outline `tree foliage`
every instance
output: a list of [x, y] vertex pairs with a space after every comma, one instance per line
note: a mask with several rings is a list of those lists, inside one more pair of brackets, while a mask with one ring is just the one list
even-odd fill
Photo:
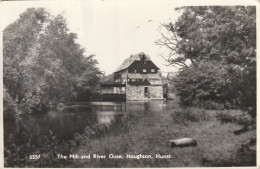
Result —
[[[177, 90], [182, 102], [187, 105], [191, 105], [195, 102], [208, 101], [230, 105], [244, 109], [249, 109], [252, 116], [256, 116], [256, 8], [252, 6], [237, 6], [233, 7], [184, 7], [176, 9], [182, 11], [181, 15], [175, 23], [171, 22], [163, 25], [167, 33], [162, 33], [162, 38], [155, 42], [158, 44], [169, 49], [169, 55], [165, 58], [169, 65], [176, 64], [184, 66], [179, 74], [175, 79], [175, 83]], [[188, 58], [193, 63], [188, 67], [185, 63]]]
[[113, 74], [109, 74], [107, 75], [102, 77], [100, 80], [101, 83], [113, 83], [114, 81], [114, 75]]
[[[164, 56], [164, 59], [171, 65], [183, 66], [179, 73], [172, 81], [183, 105], [188, 106], [201, 106], [210, 109], [241, 109], [244, 114], [238, 114], [236, 110], [234, 116], [227, 111], [216, 116], [223, 122], [228, 120], [244, 126], [241, 129], [234, 131], [234, 134], [240, 134], [250, 130], [254, 133], [256, 129], [256, 7], [252, 6], [245, 6], [215, 7], [184, 7], [176, 9], [182, 11], [181, 15], [175, 23], [171, 22], [163, 25], [166, 31], [156, 43], [161, 46], [167, 48], [169, 52], [168, 56]], [[256, 137], [254, 136], [241, 145], [241, 149], [245, 154], [246, 150], [250, 150], [252, 154], [255, 154], [254, 146], [256, 143]], [[185, 64], [185, 60], [191, 60], [191, 66]]]
[[[198, 62], [196, 66], [192, 65], [191, 67], [182, 70], [175, 79], [173, 79], [176, 89], [177, 93], [180, 97], [181, 100], [184, 105], [188, 106], [201, 104], [207, 108], [219, 109], [228, 108], [234, 108], [238, 107], [241, 100], [238, 99], [242, 97], [242, 93], [239, 91], [241, 87], [234, 84], [240, 84], [240, 78], [242, 78], [242, 74], [240, 74], [240, 69], [230, 69], [230, 67], [226, 65], [219, 65], [215, 62]], [[211, 105], [210, 102], [215, 102]]]
[[7, 89], [7, 91], [16, 103], [25, 111], [42, 111], [51, 108], [55, 108], [59, 102], [64, 102], [78, 99], [77, 98], [79, 81], [86, 81], [87, 87], [92, 88], [94, 83], [97, 81], [101, 73], [97, 67], [97, 62], [92, 56], [87, 58], [84, 54], [84, 50], [77, 42], [76, 44], [77, 35], [69, 31], [66, 21], [62, 15], [53, 16], [42, 8], [30, 8], [20, 15], [20, 17], [13, 23], [6, 27], [3, 34], [4, 78], [4, 84]]
[[255, 61], [256, 50], [256, 8], [251, 6], [247, 7], [238, 6], [234, 7], [189, 7], [177, 8], [177, 10], [182, 10], [183, 12], [176, 23], [168, 23], [163, 25], [167, 32], [167, 34], [162, 34], [162, 38], [157, 41], [157, 44], [170, 49], [168, 60], [171, 64], [185, 61], [186, 59], [190, 59], [193, 63], [202, 60], [215, 60], [221, 62], [245, 66], [245, 65]]
[[19, 113], [17, 105], [10, 96], [6, 90], [4, 86], [3, 95], [3, 105], [4, 111], [3, 109], [4, 116], [4, 120], [15, 120], [15, 119], [18, 115]]

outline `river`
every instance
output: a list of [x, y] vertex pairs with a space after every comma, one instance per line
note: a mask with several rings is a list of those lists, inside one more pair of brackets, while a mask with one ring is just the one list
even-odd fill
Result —
[[44, 114], [34, 114], [21, 119], [16, 122], [4, 121], [4, 140], [7, 147], [10, 143], [14, 143], [18, 146], [27, 143], [32, 144], [36, 146], [41, 146], [43, 138], [46, 136], [47, 138], [50, 134], [60, 140], [67, 141], [74, 138], [73, 137], [75, 133], [82, 133], [85, 127], [89, 125], [90, 126], [95, 123], [108, 124], [108, 125], [114, 121], [117, 120], [134, 112], [136, 113], [140, 112], [141, 113], [145, 111], [149, 112], [152, 111], [161, 111], [167, 103], [164, 101], [151, 101], [147, 102], [133, 101], [129, 101], [125, 102], [100, 102], [72, 103], [56, 111], [50, 111]]

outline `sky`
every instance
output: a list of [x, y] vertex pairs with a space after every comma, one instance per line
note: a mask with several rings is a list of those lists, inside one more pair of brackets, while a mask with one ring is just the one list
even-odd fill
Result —
[[[171, 21], [175, 22], [180, 14], [174, 10], [175, 7], [184, 5], [179, 1], [167, 0], [94, 0], [81, 1], [75, 0], [71, 0], [69, 1], [16, 1], [0, 2], [0, 19], [1, 31], [8, 25], [18, 19], [20, 14], [30, 7], [44, 7], [53, 15], [62, 14], [67, 19], [67, 23], [70, 31], [79, 35], [77, 41], [86, 51], [86, 55], [94, 54], [99, 63], [99, 68], [107, 74], [112, 74], [121, 63], [132, 54], [143, 52], [149, 55], [152, 60], [161, 70], [164, 74], [170, 71], [177, 71], [177, 67], [168, 67], [164, 65], [168, 64], [158, 55], [165, 53], [167, 51], [154, 43], [161, 37], [159, 31], [161, 23], [167, 23]], [[190, 5], [195, 5], [197, 4], [190, 1]], [[240, 2], [239, 0], [234, 2]]]

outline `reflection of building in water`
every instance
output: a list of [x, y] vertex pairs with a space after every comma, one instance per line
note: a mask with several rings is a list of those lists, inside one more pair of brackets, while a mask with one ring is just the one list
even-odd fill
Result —
[[132, 55], [124, 61], [114, 73], [114, 84], [101, 84], [100, 92], [103, 98], [103, 100], [116, 99], [136, 100], [146, 100], [159, 99], [163, 99], [163, 86], [161, 76], [159, 69], [151, 60], [148, 55], [147, 55], [142, 52], [136, 55]]
[[100, 112], [98, 113], [97, 114], [97, 122], [103, 124], [109, 124], [113, 121], [115, 117], [115, 113], [113, 112]]
[[121, 117], [129, 113], [142, 113], [146, 111], [151, 112], [161, 112], [163, 108], [164, 102], [165, 101], [150, 101], [146, 102], [138, 101], [128, 101], [126, 102], [96, 102], [91, 105], [93, 113], [96, 115], [97, 122], [100, 123], [104, 124], [108, 124], [115, 120], [117, 120]]
[[99, 123], [106, 124], [112, 123], [111, 122], [121, 115], [126, 113], [126, 103], [124, 102], [95, 102], [97, 103], [92, 103], [92, 111], [95, 112], [97, 118], [97, 122]]
[[162, 111], [164, 102], [162, 101], [151, 101], [147, 102], [133, 101], [127, 101], [126, 104], [126, 109], [127, 113], [135, 112], [136, 113], [141, 112], [139, 113], [146, 111], [160, 111], [158, 112]]
[[125, 112], [126, 110], [126, 103], [124, 102], [92, 102], [91, 105], [92, 109], [96, 112], [110, 111], [121, 112]]

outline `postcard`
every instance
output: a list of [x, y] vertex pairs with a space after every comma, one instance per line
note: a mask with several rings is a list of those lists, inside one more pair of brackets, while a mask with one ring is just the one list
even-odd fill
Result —
[[259, 1], [200, 1], [144, 0], [140, 1], [128, 0], [121, 1], [113, 0], [84, 0], [64, 1], [0, 1], [1, 55], [2, 98], [1, 135], [1, 167], [6, 168], [144, 168], [243, 167], [258, 168], [257, 157], [257, 66], [257, 54], [259, 30], [256, 22], [259, 17]]

